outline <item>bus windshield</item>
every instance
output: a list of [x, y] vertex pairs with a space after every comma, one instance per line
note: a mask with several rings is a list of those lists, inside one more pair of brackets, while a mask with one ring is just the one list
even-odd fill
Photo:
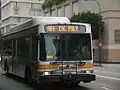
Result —
[[41, 36], [42, 38], [40, 46], [41, 46], [40, 49], [40, 53], [41, 53], [40, 57], [44, 57], [45, 58], [40, 60], [54, 61], [52, 60], [57, 61], [69, 61], [84, 60], [92, 60], [91, 47], [91, 41], [90, 34], [42, 34]]

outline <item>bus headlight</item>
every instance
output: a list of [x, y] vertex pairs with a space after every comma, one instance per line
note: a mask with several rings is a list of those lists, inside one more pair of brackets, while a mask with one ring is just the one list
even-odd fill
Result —
[[88, 71], [86, 71], [86, 73], [91, 73]]
[[87, 73], [93, 73], [95, 71], [93, 70], [87, 70]]
[[44, 75], [50, 75], [50, 72], [44, 72]]

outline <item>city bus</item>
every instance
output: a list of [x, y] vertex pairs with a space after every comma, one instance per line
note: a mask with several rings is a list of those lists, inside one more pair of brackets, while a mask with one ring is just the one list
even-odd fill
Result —
[[9, 31], [7, 32], [2, 34], [1, 39], [2, 43], [1, 48], [2, 46], [1, 65], [2, 69], [7, 73], [10, 73], [19, 76], [29, 83], [36, 82], [36, 83], [57, 82], [61, 82], [74, 85], [78, 85], [81, 82], [85, 83], [89, 83], [92, 81], [96, 80], [94, 73], [93, 62], [92, 40], [91, 27], [91, 25], [86, 23], [78, 23], [70, 22], [68, 18], [64, 17], [32, 17], [32, 18], [6, 31]]

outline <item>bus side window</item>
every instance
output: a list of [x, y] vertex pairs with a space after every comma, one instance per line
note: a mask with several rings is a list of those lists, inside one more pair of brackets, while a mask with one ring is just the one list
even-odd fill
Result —
[[4, 47], [3, 52], [4, 58], [6, 59], [11, 57], [12, 55], [12, 40], [8, 41], [5, 41], [3, 47]]

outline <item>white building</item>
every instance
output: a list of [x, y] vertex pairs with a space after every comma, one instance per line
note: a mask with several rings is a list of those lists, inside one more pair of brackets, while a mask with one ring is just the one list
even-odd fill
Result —
[[22, 22], [30, 18], [30, 16], [41, 16], [43, 14], [42, 11], [41, 5], [43, 4], [44, 0], [1, 0], [1, 5], [2, 3], [1, 8], [1, 25], [0, 30], [1, 28], [1, 33], [4, 33], [9, 32], [9, 28], [16, 25], [17, 24]]
[[[104, 60], [112, 62], [120, 62], [120, 0], [96, 0], [99, 2], [101, 11], [101, 15], [103, 16], [103, 21], [105, 22], [105, 26], [104, 35], [102, 36], [103, 38], [103, 48], [102, 46], [103, 60]], [[72, 13], [78, 13], [80, 12], [89, 10], [94, 12], [97, 13], [98, 13], [99, 9], [98, 5], [95, 0], [67, 0], [66, 2], [57, 6], [53, 6], [51, 10], [47, 9], [44, 10], [44, 15], [47, 16], [63, 16], [70, 17], [74, 14]]]

